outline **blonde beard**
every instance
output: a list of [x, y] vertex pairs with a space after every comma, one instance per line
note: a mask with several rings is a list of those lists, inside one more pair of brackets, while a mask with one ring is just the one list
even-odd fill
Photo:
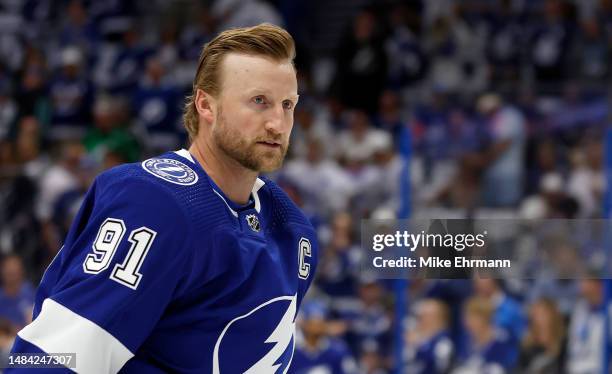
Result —
[[250, 142], [238, 131], [233, 130], [228, 126], [222, 111], [222, 106], [219, 110], [212, 133], [212, 137], [218, 149], [247, 169], [258, 172], [270, 172], [276, 170], [281, 167], [288, 148], [288, 143], [281, 145], [280, 153], [276, 150], [270, 150], [262, 151], [256, 142], [265, 139], [256, 139]]

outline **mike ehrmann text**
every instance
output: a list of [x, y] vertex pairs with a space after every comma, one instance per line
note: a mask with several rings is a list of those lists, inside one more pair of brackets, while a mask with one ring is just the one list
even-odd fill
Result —
[[383, 257], [377, 256], [379, 257], [374, 257], [372, 262], [375, 268], [462, 268], [511, 268], [511, 261], [507, 259], [488, 259], [472, 259], [464, 257], [456, 257], [452, 260], [438, 257], [420, 257], [418, 258], [402, 257], [395, 259], [383, 259]]

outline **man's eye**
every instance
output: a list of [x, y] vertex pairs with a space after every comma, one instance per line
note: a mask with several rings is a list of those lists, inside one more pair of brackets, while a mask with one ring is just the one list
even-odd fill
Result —
[[259, 96], [258, 96], [253, 99], [253, 100], [255, 104], [265, 104], [265, 101], [263, 97]]
[[288, 110], [294, 109], [293, 108], [294, 105], [293, 102], [289, 101], [285, 101], [283, 104], [284, 108]]

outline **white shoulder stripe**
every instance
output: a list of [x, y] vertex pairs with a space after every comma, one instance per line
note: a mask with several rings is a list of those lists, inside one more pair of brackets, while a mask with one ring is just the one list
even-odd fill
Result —
[[189, 152], [189, 151], [185, 149], [183, 149], [173, 152], [180, 156], [189, 160], [191, 163], [195, 164], [195, 162], [192, 156]]
[[76, 353], [76, 369], [72, 369], [79, 373], [117, 373], [134, 354], [112, 335], [93, 322], [75, 313], [52, 299], [46, 298], [43, 303], [41, 312], [33, 322], [21, 330], [18, 334], [21, 338], [37, 346], [47, 353], [58, 353], [63, 352]]
[[254, 207], [257, 212], [260, 213], [261, 207], [260, 198], [259, 200], [258, 192], [265, 183], [262, 179], [258, 178], [257, 178], [253, 188], [252, 190], [252, 194], [255, 202], [255, 207]]

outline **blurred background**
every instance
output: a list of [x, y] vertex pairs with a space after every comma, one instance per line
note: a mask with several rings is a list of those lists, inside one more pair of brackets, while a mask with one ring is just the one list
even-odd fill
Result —
[[316, 279], [298, 319], [300, 333], [291, 371], [299, 373], [602, 373], [609, 356], [605, 345], [604, 286], [601, 280], [566, 280], [553, 269], [543, 269], [532, 280], [516, 282], [490, 279], [412, 280], [397, 291], [393, 281], [379, 281], [360, 272], [360, 219], [405, 217], [462, 218], [606, 218], [605, 135], [610, 118], [612, 31], [612, 0], [456, 0], [388, 1], [226, 0], [208, 1], [116, 0], [94, 1], [0, 0], [0, 328], [0, 352], [7, 352], [17, 331], [30, 320], [35, 289], [48, 263], [57, 252], [86, 191], [95, 176], [109, 167], [187, 146], [180, 118], [185, 96], [189, 94], [202, 45], [224, 29], [267, 22], [284, 26], [296, 40], [300, 102], [296, 110], [290, 153], [282, 169], [272, 176], [306, 213], [319, 233], [321, 256]]

